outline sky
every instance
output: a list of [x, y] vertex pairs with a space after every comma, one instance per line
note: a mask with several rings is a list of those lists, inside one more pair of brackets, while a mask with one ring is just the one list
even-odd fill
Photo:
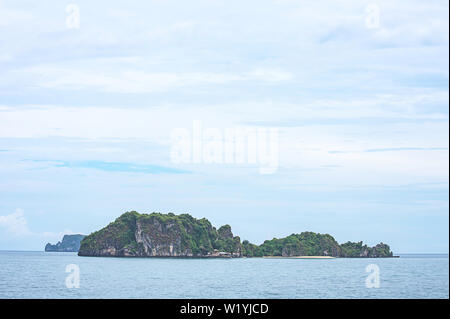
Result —
[[[234, 234], [258, 244], [267, 239], [308, 231], [332, 234], [338, 242], [363, 241], [369, 245], [386, 242], [395, 253], [422, 252], [448, 252], [449, 232], [449, 72], [449, 1], [337, 1], [265, 0], [244, 2], [231, 0], [179, 1], [167, 0], [114, 2], [108, 1], [0, 1], [0, 250], [43, 250], [45, 243], [61, 240], [63, 234], [79, 233], [88, 234], [105, 226], [126, 211], [188, 213], [198, 218], [206, 217], [216, 226], [231, 224]], [[243, 144], [244, 155], [257, 148], [256, 161], [226, 161], [225, 135], [238, 129], [261, 133]], [[213, 159], [204, 156], [205, 149], [210, 149]], [[266, 162], [262, 156], [262, 145], [266, 145]], [[186, 151], [181, 161], [173, 155]], [[271, 171], [260, 170], [263, 165], [271, 165]], [[203, 147], [197, 155], [195, 145]]]

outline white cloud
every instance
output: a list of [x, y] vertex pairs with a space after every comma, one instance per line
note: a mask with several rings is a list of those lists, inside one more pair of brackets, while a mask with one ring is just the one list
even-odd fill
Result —
[[[378, 184], [393, 185], [424, 182], [444, 182], [448, 180], [448, 136], [448, 115], [442, 112], [428, 112], [428, 105], [445, 104], [449, 97], [443, 91], [384, 95], [363, 99], [319, 100], [296, 104], [270, 103], [242, 103], [207, 106], [179, 105], [132, 108], [40, 106], [18, 107], [0, 107], [0, 137], [33, 138], [63, 137], [84, 139], [77, 144], [45, 143], [20, 146], [12, 146], [13, 150], [32, 158], [42, 158], [42, 154], [60, 160], [67, 158], [87, 158], [100, 160], [163, 164], [169, 162], [171, 129], [178, 128], [192, 129], [193, 120], [200, 120], [203, 127], [223, 128], [240, 126], [255, 121], [255, 113], [261, 124], [256, 121], [255, 125], [280, 126], [280, 166], [291, 172], [292, 177], [298, 180], [298, 176], [302, 176], [302, 181], [320, 181], [328, 184], [369, 185]], [[441, 148], [441, 150], [413, 150], [406, 152], [360, 152], [364, 150], [387, 148]], [[20, 162], [21, 166], [40, 166], [37, 164]], [[94, 148], [89, 146], [89, 141], [99, 143]], [[328, 165], [336, 165], [331, 169], [321, 169]], [[365, 118], [377, 118], [364, 122], [359, 121]], [[210, 170], [209, 166], [200, 169]]]
[[4, 229], [7, 235], [10, 235], [16, 238], [22, 237], [29, 238], [33, 238], [40, 241], [60, 241], [65, 234], [74, 234], [74, 232], [68, 229], [61, 232], [34, 232], [29, 229], [28, 223], [23, 210], [18, 208], [14, 213], [7, 215], [0, 216], [0, 229]]
[[9, 9], [5, 7], [0, 3], [0, 27], [12, 27], [10, 26], [15, 25], [21, 24], [23, 25], [33, 20], [33, 14], [24, 10], [19, 10]]
[[0, 63], [7, 62], [11, 61], [13, 59], [11, 55], [7, 53], [1, 53], [0, 56]]
[[18, 209], [13, 213], [8, 215], [0, 216], [0, 227], [4, 228], [9, 234], [16, 236], [26, 236], [32, 234], [28, 227], [26, 218], [24, 217], [24, 213], [22, 209]]
[[293, 74], [282, 70], [272, 69], [257, 68], [247, 74], [250, 79], [261, 80], [269, 82], [275, 82], [288, 81], [293, 79], [294, 78]]
[[[25, 81], [24, 85], [49, 89], [70, 90], [84, 90], [100, 92], [123, 93], [147, 93], [168, 91], [185, 87], [193, 87], [203, 85], [233, 83], [231, 82], [259, 81], [269, 83], [288, 81], [292, 79], [293, 75], [286, 71], [271, 69], [256, 69], [252, 71], [239, 73], [195, 72], [148, 72], [130, 69], [126, 70], [116, 69], [112, 64], [107, 72], [102, 69], [88, 69], [80, 67], [36, 66], [24, 69], [12, 71], [8, 76], [9, 80], [3, 79], [0, 83], [6, 85], [15, 79], [20, 82]], [[126, 62], [131, 62], [134, 60], [130, 59]]]
[[[428, 121], [448, 121], [448, 115], [442, 108], [431, 111], [429, 106], [448, 105], [448, 92], [438, 91], [422, 92], [407, 91], [399, 94], [379, 95], [363, 98], [319, 99], [300, 101], [296, 103], [258, 101], [240, 102], [210, 105], [175, 104], [166, 106], [116, 107], [96, 107], [92, 106], [76, 107], [51, 105], [45, 106], [40, 105], [14, 106], [0, 105], [0, 137], [33, 138], [54, 136], [91, 139], [98, 138], [126, 138], [149, 139], [156, 144], [167, 144], [171, 130], [178, 127], [191, 128], [193, 120], [201, 120], [205, 127], [233, 127], [239, 125], [251, 124], [268, 126], [311, 127], [315, 135], [306, 135], [311, 137], [318, 136], [329, 136], [326, 130], [335, 130], [342, 122], [348, 126], [341, 129], [356, 138], [363, 135], [368, 140], [372, 140], [371, 136], [366, 136], [363, 126], [372, 127], [383, 126], [384, 135], [393, 137], [392, 132], [401, 128], [412, 137], [405, 135], [406, 141], [420, 141], [420, 145], [402, 145], [412, 147], [422, 147], [427, 144], [431, 147], [446, 147], [438, 142], [449, 142], [443, 137], [438, 139], [434, 136], [427, 139], [428, 134], [417, 135], [414, 131]], [[434, 132], [441, 129], [443, 124], [436, 123], [428, 132]], [[409, 121], [420, 121], [420, 123], [410, 123], [400, 128], [396, 123], [403, 123]], [[382, 146], [374, 144], [364, 148], [379, 148], [396, 146]], [[367, 122], [359, 123], [360, 119], [379, 119]]]

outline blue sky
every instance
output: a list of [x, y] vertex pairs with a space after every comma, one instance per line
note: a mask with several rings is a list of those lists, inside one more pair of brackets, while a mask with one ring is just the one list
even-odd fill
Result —
[[[196, 217], [207, 217], [216, 227], [228, 222], [236, 234], [255, 243], [303, 231], [330, 233], [340, 242], [362, 240], [371, 245], [384, 241], [396, 252], [448, 252], [449, 119], [448, 114], [449, 21], [447, 1], [245, 1], [128, 1], [124, 4], [101, 1], [21, 1], [0, 1], [0, 249], [42, 250], [46, 242], [56, 242], [66, 233], [89, 233], [104, 226], [125, 211], [189, 213]], [[172, 130], [179, 128], [191, 129], [195, 120], [204, 126], [219, 129], [238, 127], [275, 128], [279, 129], [278, 170], [273, 174], [260, 174], [257, 166], [246, 164], [173, 163], [170, 158]], [[66, 6], [70, 3], [77, 4], [80, 13], [79, 28], [68, 28]], [[374, 5], [378, 14], [373, 24]]]

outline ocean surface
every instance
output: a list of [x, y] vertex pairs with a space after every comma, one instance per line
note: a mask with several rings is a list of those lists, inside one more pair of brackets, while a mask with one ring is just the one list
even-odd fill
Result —
[[[448, 255], [401, 254], [400, 258], [382, 259], [294, 259], [272, 258], [206, 259], [80, 257], [73, 253], [6, 251], [0, 251], [0, 298], [449, 298], [449, 266]], [[367, 277], [372, 276], [369, 285], [376, 286], [375, 274], [378, 272], [379, 287], [368, 288], [366, 285]], [[79, 287], [67, 288], [66, 281], [70, 287], [76, 285], [77, 270], [79, 270]], [[370, 272], [366, 272], [366, 267], [372, 264], [377, 265], [369, 267]]]

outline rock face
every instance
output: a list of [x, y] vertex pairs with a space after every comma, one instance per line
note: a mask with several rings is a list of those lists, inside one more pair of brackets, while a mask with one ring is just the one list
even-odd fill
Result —
[[341, 247], [331, 235], [325, 234], [321, 234], [310, 232], [303, 232], [300, 234], [293, 234], [287, 237], [279, 239], [266, 240], [259, 248], [259, 254], [266, 256], [281, 256], [285, 257], [302, 256], [324, 256], [341, 257]]
[[230, 225], [222, 226], [219, 230], [224, 228], [228, 231], [217, 231], [207, 219], [196, 219], [187, 214], [180, 215], [155, 213], [149, 214], [140, 214], [136, 212], [127, 212], [106, 227], [88, 236], [83, 240], [78, 255], [83, 256], [114, 256], [147, 257], [241, 257], [241, 248], [240, 237], [233, 236]]
[[392, 253], [388, 244], [380, 243], [373, 247], [369, 247], [366, 245], [364, 245], [361, 241], [356, 243], [348, 242], [341, 245], [341, 257], [350, 257], [354, 258], [361, 257], [377, 258], [382, 257], [393, 257], [393, 253]]
[[244, 257], [279, 256], [283, 257], [304, 256], [360, 257], [392, 257], [393, 255], [388, 245], [381, 243], [373, 247], [369, 247], [361, 242], [355, 243], [350, 242], [340, 245], [331, 235], [305, 232], [278, 239], [267, 240], [261, 245], [255, 245], [245, 240], [241, 243], [239, 236], [234, 236], [229, 225], [225, 225], [216, 230], [206, 218], [197, 219], [187, 214], [176, 215], [171, 213], [167, 214], [154, 213], [150, 214], [142, 214], [132, 211], [122, 215], [106, 227], [87, 236], [82, 240], [78, 255], [83, 256], [149, 257]]
[[54, 245], [47, 243], [45, 247], [45, 251], [50, 252], [78, 252], [80, 247], [80, 244], [85, 235], [77, 234], [73, 234], [75, 235], [64, 235], [62, 241], [57, 243], [58, 244]]
[[329, 234], [322, 234], [310, 232], [303, 232], [300, 234], [293, 234], [287, 237], [279, 239], [275, 238], [271, 240], [266, 240], [262, 245], [258, 246], [252, 244], [247, 241], [243, 241], [243, 256], [279, 256], [283, 257], [306, 256], [327, 256], [336, 257], [359, 258], [369, 258], [394, 257], [388, 245], [381, 243], [373, 247], [369, 247], [361, 242], [356, 243], [348, 242], [341, 245]]

